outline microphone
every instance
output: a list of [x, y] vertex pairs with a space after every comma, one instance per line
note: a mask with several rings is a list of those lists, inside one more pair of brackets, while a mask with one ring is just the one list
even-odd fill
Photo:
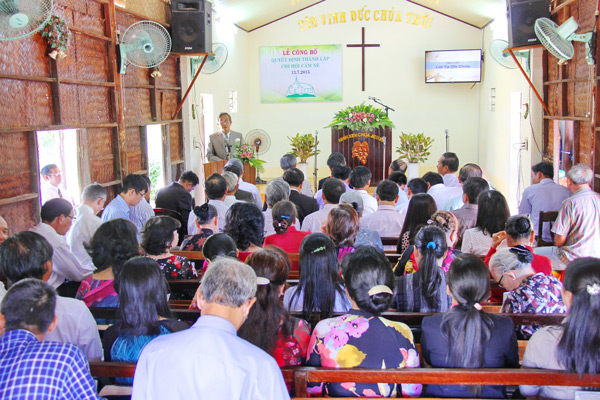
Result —
[[368, 96], [369, 100], [375, 101], [379, 101], [380, 100], [374, 97], [370, 96], [369, 97]]

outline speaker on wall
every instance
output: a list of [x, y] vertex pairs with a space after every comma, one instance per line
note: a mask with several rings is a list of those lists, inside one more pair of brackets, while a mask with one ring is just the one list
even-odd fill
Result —
[[534, 29], [535, 20], [541, 17], [550, 18], [550, 9], [549, 0], [507, 0], [508, 16], [508, 27], [509, 47], [519, 47], [533, 45], [540, 43], [535, 34]]
[[207, 52], [212, 53], [212, 4], [205, 0], [172, 0], [171, 5], [171, 20], [172, 52], [179, 53], [194, 53]]

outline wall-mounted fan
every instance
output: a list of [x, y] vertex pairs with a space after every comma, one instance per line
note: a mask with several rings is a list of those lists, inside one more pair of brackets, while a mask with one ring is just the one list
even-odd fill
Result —
[[0, 41], [7, 41], [19, 39], [29, 36], [42, 29], [45, 24], [49, 21], [52, 13], [52, 0], [0, 0]]
[[503, 53], [508, 47], [508, 42], [504, 40], [498, 39], [494, 39], [490, 44], [489, 48], [489, 52], [492, 58], [497, 62], [504, 67], [508, 69], [516, 69], [517, 65], [515, 61], [509, 53]]
[[[271, 142], [270, 137], [267, 132], [261, 129], [253, 129], [246, 135], [245, 139], [247, 143], [255, 148], [257, 157], [263, 155], [269, 150]], [[260, 179], [260, 174], [257, 170], [256, 184], [263, 184], [267, 182]]]
[[535, 21], [534, 29], [537, 37], [545, 48], [561, 62], [565, 62], [573, 58], [574, 52], [572, 41], [577, 41], [586, 43], [586, 58], [588, 65], [594, 65], [595, 41], [595, 32], [591, 32], [583, 34], [574, 34], [578, 27], [577, 21], [572, 17], [559, 26], [554, 22], [547, 18], [540, 18]]
[[201, 72], [205, 74], [212, 74], [216, 72], [222, 68], [226, 61], [228, 56], [228, 52], [227, 48], [224, 44], [220, 43], [212, 43], [214, 57], [209, 55]]
[[153, 68], [165, 61], [169, 54], [171, 49], [171, 38], [167, 30], [161, 25], [152, 21], [140, 21], [129, 26], [121, 38], [121, 42], [118, 46], [119, 52], [119, 73], [126, 74], [127, 62], [141, 68]]

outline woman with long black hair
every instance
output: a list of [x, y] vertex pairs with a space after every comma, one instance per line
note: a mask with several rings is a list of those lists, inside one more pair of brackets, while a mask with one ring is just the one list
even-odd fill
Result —
[[313, 233], [304, 238], [301, 245], [299, 256], [300, 276], [298, 285], [290, 287], [284, 294], [283, 302], [286, 308], [291, 311], [302, 311], [304, 319], [309, 320], [313, 313], [320, 313], [321, 319], [331, 317], [334, 312], [345, 312], [349, 310], [351, 305], [340, 278], [336, 247], [331, 239], [323, 233]]
[[446, 234], [439, 228], [435, 226], [425, 226], [419, 230], [415, 238], [414, 253], [415, 259], [419, 268], [415, 273], [396, 277], [396, 288], [392, 304], [399, 312], [442, 312], [450, 308], [451, 300], [446, 291], [446, 274], [441, 267], [443, 261], [447, 253]]
[[[452, 262], [448, 274], [448, 289], [451, 294], [453, 307], [445, 313], [426, 317], [422, 320], [421, 352], [426, 362], [434, 368], [519, 368], [518, 346], [513, 321], [508, 317], [488, 314], [483, 311], [480, 303], [488, 299], [490, 287], [488, 270], [484, 263], [476, 256], [462, 253]], [[466, 387], [456, 385], [428, 385], [425, 393], [426, 397], [466, 397], [495, 398], [506, 397], [503, 386]]]
[[420, 193], [412, 196], [406, 214], [406, 218], [404, 222], [397, 246], [397, 253], [402, 254], [409, 246], [413, 244], [417, 233], [421, 227], [427, 225], [427, 222], [437, 210], [436, 204], [433, 197], [425, 193]]
[[[565, 271], [563, 283], [563, 299], [569, 310], [568, 315], [564, 323], [558, 326], [548, 326], [536, 331], [528, 342], [523, 359], [523, 367], [565, 370], [579, 375], [600, 373], [600, 305], [600, 259], [588, 257], [578, 259], [571, 262]], [[521, 394], [528, 396], [538, 396], [546, 399], [573, 399], [575, 390], [581, 390], [580, 388], [551, 386], [520, 386]]]
[[508, 205], [505, 198], [499, 191], [492, 190], [488, 190], [479, 194], [477, 202], [478, 207], [475, 227], [465, 230], [461, 250], [464, 253], [470, 253], [479, 256], [485, 256], [488, 252], [493, 243], [493, 235], [503, 230], [510, 215]]

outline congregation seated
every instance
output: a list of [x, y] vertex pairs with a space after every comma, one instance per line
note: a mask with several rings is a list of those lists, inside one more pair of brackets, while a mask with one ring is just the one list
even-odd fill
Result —
[[408, 201], [396, 209], [400, 214], [406, 217], [411, 198], [415, 195], [421, 193], [427, 193], [428, 188], [428, 184], [421, 178], [413, 178], [407, 183], [406, 188], [407, 193]]
[[[422, 178], [427, 182], [428, 186], [427, 193], [435, 199], [437, 209], [441, 209], [446, 202], [462, 194], [462, 188], [454, 186], [446, 186], [441, 175], [434, 172], [427, 172]], [[458, 184], [456, 177], [453, 173], [448, 174], [448, 176], [453, 176]]]
[[[428, 221], [428, 225], [435, 226], [441, 229], [446, 234], [447, 253], [442, 262], [441, 267], [444, 272], [447, 272], [451, 263], [457, 255], [462, 253], [454, 248], [457, 240], [457, 233], [459, 226], [457, 219], [452, 213], [445, 211], [436, 211]], [[419, 269], [414, 253], [414, 245], [410, 245], [402, 254], [402, 256], [394, 268], [395, 275], [399, 276], [413, 273]]]
[[[280, 166], [283, 171], [282, 179], [289, 183], [291, 188], [293, 186], [298, 189], [296, 191], [304, 196], [312, 198], [313, 194], [312, 188], [309, 180], [304, 178], [304, 173], [296, 168], [297, 164], [297, 157], [293, 154], [288, 153], [283, 155], [280, 159]], [[291, 170], [295, 170], [293, 174], [296, 174], [298, 170], [301, 173], [299, 181], [295, 181], [293, 185], [285, 178], [285, 173]]]
[[82, 351], [72, 344], [49, 341], [43, 341], [45, 335], [55, 329], [57, 322], [55, 315], [56, 293], [50, 285], [37, 279], [29, 278], [18, 282], [11, 287], [2, 300], [0, 308], [0, 331], [4, 333], [0, 338], [0, 399], [54, 399], [77, 400], [98, 399], [95, 382], [90, 374], [88, 362]]
[[243, 262], [250, 254], [263, 246], [264, 238], [264, 218], [263, 214], [257, 206], [252, 203], [241, 202], [233, 205], [227, 213], [224, 228], [224, 232], [234, 240], [239, 251], [238, 258]]
[[312, 314], [318, 314], [323, 318], [330, 318], [334, 312], [345, 312], [349, 310], [351, 305], [343, 286], [339, 273], [337, 251], [333, 241], [326, 235], [322, 233], [313, 233], [304, 238], [300, 248], [299, 259], [300, 273], [298, 285], [291, 287], [285, 291], [283, 299], [284, 306], [291, 312], [302, 312], [304, 320], [310, 320]]
[[[441, 209], [447, 211], [452, 211], [457, 210], [461, 208], [466, 204], [468, 204], [464, 202], [464, 186], [469, 179], [476, 178], [482, 178], [483, 174], [483, 170], [476, 164], [472, 163], [468, 163], [463, 165], [459, 171], [458, 180], [459, 184], [463, 189], [463, 194], [457, 196], [448, 200], [443, 204]], [[489, 184], [484, 190], [490, 189]], [[476, 205], [477, 196], [476, 195], [474, 201]], [[445, 177], [448, 175], [442, 175]]]
[[[457, 154], [452, 152], [447, 152], [442, 154], [436, 166], [438, 173], [443, 179], [443, 184], [447, 187], [460, 187], [460, 183], [455, 173], [458, 171], [459, 164], [459, 160]], [[442, 203], [438, 205], [441, 207]]]
[[[265, 189], [267, 209], [263, 212], [264, 218], [265, 236], [275, 234], [274, 223], [272, 212], [274, 205], [281, 201], [285, 201], [289, 200], [290, 190], [289, 184], [279, 177], [270, 181]], [[300, 228], [300, 223], [296, 220], [291, 223], [298, 231]]]
[[203, 276], [200, 296], [197, 300], [202, 311], [201, 316], [189, 329], [156, 338], [144, 348], [136, 367], [132, 395], [132, 400], [148, 400], [190, 397], [190, 393], [199, 398], [230, 399], [289, 399], [289, 395], [280, 369], [274, 359], [262, 350], [237, 336], [236, 332], [244, 322], [256, 300], [257, 278], [252, 267], [233, 259], [223, 258], [214, 262]]
[[505, 197], [498, 191], [492, 190], [488, 190], [481, 193], [478, 198], [478, 203], [477, 218], [475, 227], [466, 230], [463, 235], [463, 240], [461, 250], [464, 253], [470, 253], [479, 256], [485, 256], [488, 252], [492, 244], [493, 240], [492, 236], [503, 229], [510, 214]]
[[[334, 177], [333, 172], [334, 167], [339, 165], [346, 166], [346, 161], [345, 157], [342, 153], [338, 152], [332, 152], [328, 157], [327, 161], [327, 165], [332, 173], [331, 177]], [[323, 187], [324, 183], [329, 177], [321, 179], [318, 183], [318, 188], [320, 191]], [[318, 191], [317, 193], [315, 196], [318, 196]]]
[[[290, 188], [289, 201], [296, 205], [297, 209], [297, 215], [298, 221], [301, 225], [306, 215], [308, 215], [319, 210], [318, 202], [312, 196], [312, 191], [310, 188], [310, 183], [306, 180], [304, 180], [304, 173], [297, 168], [293, 167], [285, 170], [283, 174], [282, 179], [289, 184]], [[307, 184], [309, 187], [308, 191], [304, 189]], [[310, 195], [306, 194], [310, 190]]]
[[337, 207], [340, 201], [340, 197], [346, 192], [346, 187], [341, 180], [334, 178], [328, 178], [323, 185], [322, 197], [325, 203], [323, 208], [306, 216], [302, 224], [301, 230], [314, 233], [317, 232], [321, 232], [321, 223], [326, 220], [329, 213], [333, 208]]
[[[506, 289], [508, 293], [502, 307], [501, 312], [510, 313], [552, 314], [561, 313], [566, 313], [567, 309], [563, 302], [561, 294], [562, 286], [561, 282], [552, 275], [546, 275], [541, 272], [535, 272], [532, 267], [533, 255], [531, 251], [523, 246], [515, 246], [510, 248], [500, 249], [490, 260], [490, 268], [492, 276], [500, 286]], [[528, 339], [540, 327], [530, 326], [520, 326], [518, 330], [518, 336], [523, 339]]]
[[217, 232], [219, 216], [216, 209], [212, 204], [205, 203], [200, 206], [196, 206], [193, 211], [196, 219], [196, 225], [198, 229], [198, 233], [184, 239], [180, 247], [182, 251], [202, 251], [204, 243], [208, 237]]
[[194, 267], [190, 260], [184, 257], [177, 255], [171, 254], [170, 250], [178, 244], [179, 238], [178, 230], [181, 226], [180, 222], [174, 218], [169, 216], [158, 216], [147, 221], [142, 232], [142, 241], [141, 246], [145, 253], [145, 256], [155, 261], [164, 275], [168, 279], [194, 279], [198, 276]]
[[[217, 231], [221, 232], [224, 230], [226, 215], [230, 207], [224, 202], [227, 194], [227, 183], [221, 174], [214, 173], [206, 179], [204, 184], [206, 196], [208, 200], [207, 203], [215, 207], [218, 216], [217, 223]], [[193, 235], [197, 234], [199, 229], [196, 222], [197, 220], [195, 213], [190, 213], [187, 224], [188, 232], [189, 234]]]
[[322, 232], [326, 234], [333, 242], [337, 251], [338, 262], [341, 262], [345, 255], [354, 251], [354, 243], [359, 230], [359, 219], [358, 214], [354, 208], [348, 204], [340, 204], [339, 206], [331, 210], [327, 218], [322, 227]]
[[[121, 273], [116, 277], [115, 288], [119, 296], [119, 318], [116, 323], [107, 328], [103, 335], [104, 361], [131, 363], [137, 362], [143, 348], [152, 340], [157, 337], [189, 328], [188, 324], [174, 319], [167, 300], [169, 291], [167, 283], [156, 262], [146, 257], [135, 257], [124, 263]], [[130, 378], [116, 378], [116, 384], [131, 385], [134, 381]]]
[[444, 312], [451, 306], [451, 300], [446, 291], [446, 273], [442, 270], [441, 265], [447, 251], [446, 235], [440, 228], [433, 226], [425, 226], [419, 230], [415, 238], [414, 253], [416, 261], [419, 267], [415, 273], [396, 277], [396, 287], [392, 303], [392, 307], [401, 312]]
[[382, 180], [377, 187], [377, 193], [376, 197], [378, 205], [377, 210], [373, 213], [364, 217], [361, 222], [365, 227], [376, 230], [381, 237], [399, 237], [402, 230], [405, 217], [395, 210], [395, 205], [399, 197], [399, 189], [398, 185], [390, 180]]
[[[511, 318], [485, 313], [480, 304], [488, 298], [490, 285], [488, 269], [479, 258], [470, 254], [461, 254], [452, 263], [447, 276], [448, 290], [451, 295], [453, 307], [442, 314], [425, 317], [422, 322], [421, 349], [422, 355], [427, 364], [435, 368], [519, 368], [518, 347], [513, 323]], [[503, 386], [470, 386], [468, 390], [465, 386], [450, 385], [428, 385], [424, 394], [429, 397], [494, 398], [504, 398], [506, 394]]]
[[[406, 176], [404, 172], [394, 171], [388, 177], [389, 180], [396, 183], [399, 189], [398, 195], [398, 199], [395, 205], [395, 209], [404, 216], [401, 211], [404, 206], [408, 203], [407, 185], [408, 181]], [[395, 162], [399, 160], [393, 161]]]
[[134, 223], [122, 218], [116, 218], [103, 223], [98, 229], [86, 247], [96, 268], [93, 275], [82, 281], [75, 298], [83, 301], [88, 307], [117, 307], [119, 303], [118, 296], [114, 289], [114, 279], [119, 273], [125, 261], [139, 254], [139, 247], [137, 239], [137, 231]]
[[[528, 342], [522, 362], [523, 367], [534, 368], [557, 369], [579, 374], [599, 374], [600, 370], [598, 362], [600, 358], [600, 327], [598, 323], [600, 319], [600, 258], [585, 257], [572, 261], [564, 272], [564, 301], [569, 311], [564, 323], [558, 326], [551, 326], [545, 327], [535, 332]], [[527, 396], [537, 396], [553, 399], [574, 399], [576, 390], [583, 390], [583, 388], [558, 386], [522, 386], [519, 387], [521, 394]]]
[[363, 201], [362, 196], [354, 191], [347, 191], [341, 195], [339, 202], [340, 204], [344, 203], [352, 205], [358, 214], [359, 218], [359, 229], [354, 242], [354, 246], [357, 247], [363, 245], [376, 247], [383, 251], [384, 249], [383, 244], [380, 236], [377, 231], [367, 228], [361, 224], [363, 213]]
[[[383, 252], [372, 247], [363, 246], [345, 257], [342, 266], [344, 279], [353, 306], [346, 315], [322, 320], [316, 325], [311, 337], [307, 359], [307, 365], [311, 366], [337, 368], [419, 368], [419, 358], [411, 331], [406, 324], [387, 320], [379, 315], [387, 310], [392, 300], [394, 284], [394, 276], [389, 263]], [[406, 396], [418, 396], [421, 391], [421, 384], [402, 384], [400, 389], [397, 384], [375, 383], [321, 383], [309, 388], [309, 392], [317, 394], [325, 393], [329, 396], [395, 397], [399, 393]]]
[[423, 193], [421, 194], [416, 194], [411, 197], [401, 233], [400, 233], [397, 246], [397, 253], [402, 254], [410, 245], [414, 244], [415, 237], [420, 228], [426, 225], [428, 221], [437, 210], [434, 199], [428, 194]]
[[[282, 249], [287, 253], [299, 253], [300, 246], [302, 241], [311, 232], [298, 231], [294, 225], [296, 221], [296, 206], [290, 200], [284, 200], [276, 203], [272, 209], [272, 223], [275, 233], [265, 237], [264, 246], [271, 245], [277, 246]], [[292, 270], [298, 270], [297, 262], [292, 264]]]
[[[355, 191], [350, 187], [349, 183], [349, 179], [351, 171], [352, 171], [350, 167], [344, 164], [345, 165], [337, 165], [333, 167], [331, 177], [340, 180], [344, 184], [345, 188], [345, 193]], [[317, 203], [319, 209], [323, 209], [326, 203], [323, 194], [323, 186], [317, 192], [314, 197]]]
[[[40, 235], [29, 231], [22, 231], [6, 239], [0, 246], [0, 274], [7, 279], [9, 286], [27, 278], [32, 278], [47, 281], [51, 273], [53, 249], [49, 242]], [[46, 333], [45, 340], [74, 344], [84, 353], [89, 361], [100, 361], [102, 357], [102, 348], [96, 322], [86, 305], [79, 300], [61, 296], [56, 296], [55, 314], [57, 318], [57, 323], [55, 329]], [[1, 301], [4, 294], [0, 294]]]
[[478, 177], [473, 177], [466, 181], [463, 186], [463, 191], [462, 200], [464, 204], [459, 208], [452, 211], [453, 215], [458, 219], [460, 226], [458, 237], [462, 240], [465, 230], [475, 227], [477, 219], [478, 208], [477, 201], [480, 194], [489, 189], [488, 183], [485, 179]]
[[364, 210], [363, 212], [365, 217], [375, 212], [378, 206], [377, 202], [367, 191], [371, 183], [372, 173], [368, 168], [362, 165], [357, 165], [350, 174], [349, 182], [354, 191], [360, 194], [363, 199]]
[[306, 357], [307, 348], [310, 337], [311, 325], [304, 320], [291, 316], [284, 306], [281, 300], [289, 272], [289, 259], [285, 253], [273, 246], [268, 246], [251, 254], [246, 261], [255, 272], [257, 277], [257, 284], [256, 301], [243, 325], [238, 329], [238, 336], [259, 347], [274, 357], [280, 367], [301, 365]]

